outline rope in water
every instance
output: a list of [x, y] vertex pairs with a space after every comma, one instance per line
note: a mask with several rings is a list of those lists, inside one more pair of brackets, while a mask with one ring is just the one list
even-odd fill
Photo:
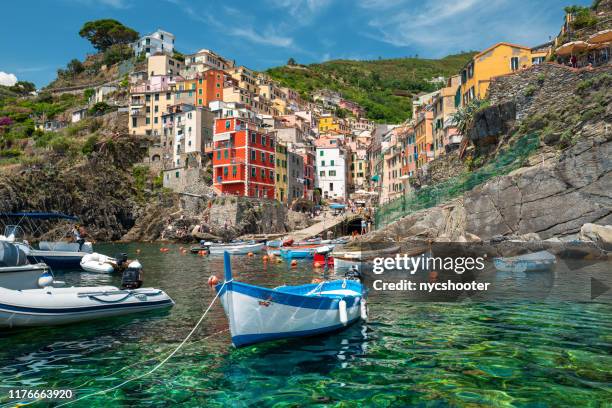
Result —
[[66, 406], [93, 396], [103, 394], [120, 388], [129, 383], [149, 376], [160, 368], [181, 349], [196, 331], [219, 296], [227, 282], [224, 282], [221, 288], [217, 292], [215, 296], [205, 311], [191, 331], [175, 349], [158, 364], [146, 373], [128, 379], [117, 385], [107, 389], [95, 392], [64, 403], [57, 406], [58, 407]]

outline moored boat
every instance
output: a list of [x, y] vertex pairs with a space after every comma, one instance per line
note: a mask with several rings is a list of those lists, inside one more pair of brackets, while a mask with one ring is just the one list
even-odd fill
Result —
[[497, 270], [504, 272], [530, 272], [547, 271], [553, 268], [556, 263], [556, 259], [555, 255], [547, 251], [540, 251], [513, 257], [502, 257], [494, 258], [494, 265]]
[[213, 243], [207, 244], [208, 251], [211, 255], [215, 255], [222, 254], [227, 251], [231, 254], [245, 254], [258, 252], [263, 250], [265, 243], [243, 242], [241, 243], [233, 243], [223, 244]]
[[110, 286], [101, 287], [77, 287], [61, 288], [47, 287], [43, 289], [13, 290], [0, 288], [0, 327], [14, 328], [19, 327], [47, 326], [67, 324], [146, 311], [156, 309], [172, 307], [175, 302], [163, 291], [158, 289], [146, 288], [131, 290], [123, 290]]
[[313, 258], [315, 254], [320, 253], [318, 254], [328, 253], [333, 250], [333, 245], [318, 245], [314, 246], [292, 247], [280, 248], [280, 256], [284, 258], [290, 259], [294, 259]]
[[283, 286], [272, 289], [251, 285], [233, 280], [229, 256], [226, 252], [225, 257], [225, 281], [217, 285], [216, 288], [229, 321], [232, 343], [236, 347], [272, 340], [308, 336], [326, 333], [342, 329], [362, 318], [366, 318], [367, 311], [362, 284], [358, 280], [345, 279], [295, 286]]
[[53, 281], [53, 278], [47, 265], [43, 263], [31, 264], [28, 262], [25, 253], [13, 244], [8, 242], [0, 241], [0, 287], [17, 290], [38, 288]]

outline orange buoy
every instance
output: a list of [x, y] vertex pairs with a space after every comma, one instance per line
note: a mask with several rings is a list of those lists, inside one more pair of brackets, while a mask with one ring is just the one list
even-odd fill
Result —
[[269, 261], [267, 260], [269, 259], [267, 255], [264, 255], [262, 258], [262, 259], [264, 263]]
[[201, 250], [199, 252], [198, 250], [198, 255], [202, 256], [205, 255], [205, 251]]
[[318, 283], [322, 282], [322, 280], [318, 278], [314, 278], [311, 282], [312, 283]]
[[291, 263], [291, 267], [296, 267], [297, 265], [297, 260], [292, 260]]
[[254, 253], [253, 252], [249, 252], [248, 255], [249, 257], [253, 257], [254, 255]]
[[218, 284], [219, 280], [218, 279], [215, 275], [211, 275], [208, 279], [208, 284], [211, 288]]

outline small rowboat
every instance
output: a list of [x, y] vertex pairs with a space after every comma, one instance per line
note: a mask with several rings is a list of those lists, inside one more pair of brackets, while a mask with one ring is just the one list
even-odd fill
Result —
[[494, 264], [496, 269], [503, 272], [530, 272], [547, 271], [553, 268], [556, 263], [556, 259], [555, 255], [547, 251], [539, 251], [533, 253], [511, 257], [501, 258], [503, 257], [494, 258]]
[[359, 320], [368, 318], [362, 283], [356, 280], [345, 279], [295, 286], [283, 286], [272, 289], [251, 285], [233, 280], [229, 255], [225, 252], [225, 281], [215, 286], [229, 321], [232, 343], [236, 347], [272, 340], [317, 335], [342, 329]]
[[131, 290], [123, 290], [110, 286], [101, 287], [77, 287], [61, 288], [47, 287], [43, 289], [13, 290], [0, 288], [0, 327], [24, 327], [57, 325], [80, 322], [100, 318], [104, 318], [163, 308], [172, 307], [175, 303], [166, 293], [158, 289], [146, 288]]
[[316, 245], [318, 246], [304, 247], [296, 247], [280, 248], [280, 256], [287, 259], [296, 259], [313, 258], [315, 254], [320, 253], [318, 254], [328, 253], [333, 250], [333, 245]]
[[227, 252], [231, 254], [245, 254], [257, 252], [263, 250], [265, 243], [256, 243], [250, 242], [246, 243], [238, 243], [220, 244], [212, 243], [208, 246], [208, 250], [211, 255], [218, 255]]

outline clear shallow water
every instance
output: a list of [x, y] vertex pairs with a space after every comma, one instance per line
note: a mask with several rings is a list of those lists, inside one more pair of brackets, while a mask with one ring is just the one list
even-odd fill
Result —
[[[69, 406], [88, 407], [128, 406], [283, 407], [314, 406], [354, 407], [368, 406], [467, 407], [543, 407], [610, 406], [612, 399], [612, 305], [600, 303], [557, 301], [473, 301], [458, 303], [411, 302], [405, 292], [373, 293], [369, 296], [370, 320], [334, 335], [300, 340], [272, 342], [237, 350], [231, 348], [226, 320], [220, 305], [215, 305], [190, 343], [155, 374], [104, 395], [95, 396]], [[152, 368], [184, 338], [214, 296], [205, 282], [212, 272], [222, 276], [222, 259], [180, 254], [176, 245], [163, 255], [156, 244], [132, 244], [123, 246], [101, 245], [96, 248], [109, 255], [124, 249], [133, 258], [137, 247], [143, 251], [138, 257], [145, 266], [145, 285], [164, 288], [178, 304], [168, 312], [126, 317], [62, 327], [0, 333], [0, 406], [13, 406], [5, 399], [7, 387], [71, 388], [80, 396], [110, 387]], [[305, 283], [318, 276], [307, 262], [292, 270], [284, 263], [264, 268], [260, 258], [233, 257], [234, 276], [244, 281], [267, 286]], [[57, 274], [57, 278], [75, 285], [120, 284], [120, 277], [68, 272]], [[519, 275], [518, 280], [529, 286], [529, 279]], [[510, 278], [502, 275], [496, 278], [502, 281]], [[557, 277], [556, 286], [564, 287]], [[43, 402], [34, 406], [52, 406]]]

